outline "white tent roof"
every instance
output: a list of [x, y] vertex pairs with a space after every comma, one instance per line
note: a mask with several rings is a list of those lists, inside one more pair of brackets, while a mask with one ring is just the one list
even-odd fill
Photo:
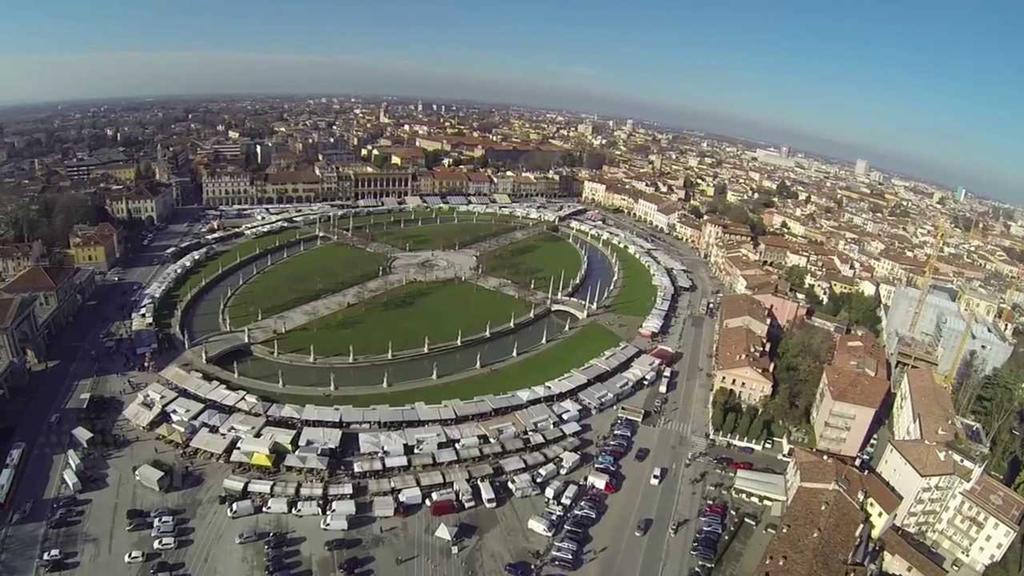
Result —
[[438, 527], [434, 534], [436, 536], [442, 539], [450, 542], [455, 540], [454, 539], [457, 531], [457, 527], [450, 527], [445, 523], [441, 523]]

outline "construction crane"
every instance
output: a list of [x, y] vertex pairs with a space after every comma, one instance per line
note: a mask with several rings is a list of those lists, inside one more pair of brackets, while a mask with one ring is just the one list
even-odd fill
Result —
[[953, 361], [948, 372], [942, 380], [947, 390], [953, 391], [959, 370], [964, 358], [970, 340], [971, 340], [973, 325], [973, 314], [968, 312], [964, 313], [965, 327], [953, 357]]
[[913, 337], [921, 318], [930, 289], [935, 263], [939, 254], [941, 253], [946, 231], [946, 222], [943, 220], [938, 227], [935, 243], [926, 262], [924, 270], [924, 274], [919, 284], [920, 294], [915, 306], [911, 320], [907, 330], [908, 335]]

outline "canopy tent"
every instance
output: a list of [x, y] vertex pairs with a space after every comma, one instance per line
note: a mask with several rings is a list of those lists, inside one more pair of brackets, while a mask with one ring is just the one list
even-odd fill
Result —
[[254, 466], [269, 467], [273, 467], [274, 463], [274, 455], [255, 452], [249, 456], [249, 464]]
[[188, 441], [184, 432], [176, 427], [168, 423], [165, 423], [157, 428], [156, 432], [158, 436], [179, 445], [185, 445]]
[[94, 436], [92, 432], [81, 426], [78, 426], [71, 431], [72, 437], [83, 447], [88, 447], [89, 443]]
[[441, 523], [434, 533], [435, 536], [450, 542], [454, 542], [457, 532], [457, 527], [451, 527], [445, 523]]
[[314, 454], [303, 454], [293, 453], [286, 455], [283, 464], [286, 467], [309, 469], [326, 470], [328, 463], [328, 459]]
[[226, 453], [235, 437], [232, 437], [209, 431], [202, 427], [192, 439], [189, 445], [194, 448], [208, 452], [219, 456]]

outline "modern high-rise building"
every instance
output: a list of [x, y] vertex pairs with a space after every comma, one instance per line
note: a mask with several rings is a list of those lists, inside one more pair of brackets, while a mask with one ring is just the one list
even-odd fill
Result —
[[387, 123], [387, 102], [382, 102], [380, 106], [379, 115], [379, 123]]
[[956, 193], [956, 198], [958, 202], [963, 202], [966, 200], [967, 190], [964, 186], [958, 186]]
[[867, 160], [861, 159], [857, 159], [855, 166], [855, 175], [857, 176], [864, 177], [868, 175], [869, 171], [869, 164]]

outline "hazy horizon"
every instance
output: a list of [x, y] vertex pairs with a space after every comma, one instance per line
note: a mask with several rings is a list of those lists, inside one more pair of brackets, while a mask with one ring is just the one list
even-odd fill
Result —
[[1017, 4], [976, 12], [955, 4], [824, 6], [813, 4], [729, 7], [650, 2], [624, 9], [617, 3], [520, 4], [515, 7], [426, 5], [402, 2], [374, 8], [310, 1], [283, 5], [261, 1], [208, 5], [189, 1], [126, 6], [102, 0], [86, 5], [59, 0], [41, 6], [11, 6], [0, 26], [0, 104], [111, 98], [256, 94], [358, 93], [502, 103], [634, 117], [673, 126], [774, 143], [850, 161], [861, 156], [879, 167], [1015, 203], [1024, 202], [1024, 170], [1019, 163], [1024, 115], [1018, 95], [1024, 79], [1017, 54], [1024, 53], [1024, 42], [1011, 33]]

